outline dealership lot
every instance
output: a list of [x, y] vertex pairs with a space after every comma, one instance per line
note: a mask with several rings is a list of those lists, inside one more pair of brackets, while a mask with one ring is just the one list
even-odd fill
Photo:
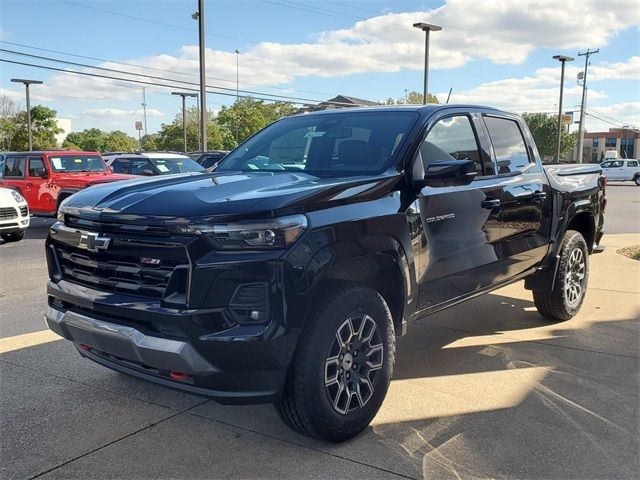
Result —
[[287, 430], [270, 405], [233, 407], [169, 390], [112, 372], [79, 357], [73, 346], [45, 330], [42, 316], [45, 300], [46, 269], [42, 242], [51, 220], [34, 219], [25, 241], [0, 246], [0, 411], [2, 439], [0, 457], [1, 478], [207, 478], [226, 477], [257, 478], [548, 478], [631, 478], [637, 476], [639, 410], [640, 263], [617, 255], [616, 249], [640, 243], [638, 219], [640, 188], [630, 185], [610, 186], [604, 252], [593, 256], [588, 296], [580, 314], [565, 324], [544, 324], [520, 282], [410, 325], [408, 335], [399, 339], [397, 365], [388, 397], [371, 427], [354, 440], [338, 445], [316, 442]]

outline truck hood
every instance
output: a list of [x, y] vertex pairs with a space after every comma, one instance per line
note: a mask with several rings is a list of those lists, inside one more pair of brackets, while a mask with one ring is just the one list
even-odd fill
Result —
[[395, 172], [374, 176], [320, 178], [300, 172], [266, 172], [234, 173], [220, 173], [161, 176], [95, 186], [77, 193], [65, 201], [63, 211], [89, 218], [105, 219], [115, 216], [122, 221], [142, 219], [190, 219], [196, 217], [222, 217], [236, 220], [246, 215], [254, 217], [269, 217], [284, 213], [302, 212], [326, 207], [331, 204], [355, 202], [387, 195], [402, 176]]

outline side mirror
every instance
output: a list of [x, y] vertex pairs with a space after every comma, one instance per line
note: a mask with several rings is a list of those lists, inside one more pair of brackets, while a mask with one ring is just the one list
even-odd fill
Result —
[[154, 174], [154, 172], [152, 170], [148, 169], [142, 169], [139, 173], [140, 175], [145, 176], [153, 176]]
[[477, 173], [476, 168], [476, 163], [471, 160], [443, 160], [432, 162], [428, 165], [423, 179], [415, 179], [415, 185], [419, 187], [430, 186], [436, 187], [441, 186], [446, 186], [467, 185], [472, 182]]

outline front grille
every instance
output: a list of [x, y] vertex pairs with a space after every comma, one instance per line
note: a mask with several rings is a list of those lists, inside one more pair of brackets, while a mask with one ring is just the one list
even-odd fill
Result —
[[[144, 257], [130, 255], [125, 252], [109, 251], [93, 252], [72, 246], [66, 243], [55, 243], [54, 248], [60, 267], [62, 278], [80, 284], [101, 290], [157, 298], [163, 298], [170, 277], [177, 266], [186, 264], [186, 258], [179, 258], [175, 252], [175, 248], [171, 251], [171, 255], [163, 255], [168, 248], [154, 248], [150, 246], [146, 247]], [[159, 264], [146, 264], [152, 260]]]
[[17, 218], [18, 216], [17, 210], [13, 207], [7, 207], [3, 208], [0, 208], [0, 220], [11, 220]]
[[19, 207], [21, 216], [25, 217], [28, 216], [28, 207], [26, 206], [21, 206]]
[[85, 219], [70, 215], [66, 215], [65, 224], [70, 227], [86, 230], [109, 233], [128, 233], [161, 236], [169, 236], [169, 231], [164, 225], [146, 225], [131, 223], [133, 224], [119, 223]]

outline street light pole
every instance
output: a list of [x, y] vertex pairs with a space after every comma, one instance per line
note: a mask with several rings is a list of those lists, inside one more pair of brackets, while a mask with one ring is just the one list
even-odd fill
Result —
[[43, 82], [38, 80], [18, 79], [11, 79], [11, 82], [17, 83], [21, 83], [25, 85], [26, 97], [27, 124], [28, 134], [28, 145], [29, 151], [33, 151], [32, 140], [32, 132], [30, 100], [30, 84], [42, 84]]
[[198, 0], [198, 11], [192, 14], [192, 18], [198, 20], [199, 30], [199, 57], [200, 79], [200, 94], [199, 98], [200, 102], [200, 145], [203, 152], [207, 150], [207, 118], [206, 95], [205, 49], [205, 27], [204, 0]]
[[172, 95], [180, 96], [182, 99], [182, 116], [183, 130], [184, 150], [185, 154], [187, 151], [187, 141], [186, 118], [186, 97], [197, 97], [197, 94], [193, 93], [183, 92], [171, 92]]
[[429, 24], [423, 22], [413, 23], [413, 27], [418, 28], [425, 32], [425, 46], [424, 59], [425, 57], [424, 66], [424, 73], [423, 96], [423, 104], [427, 104], [428, 86], [428, 77], [429, 55], [429, 43], [430, 31], [439, 31], [443, 28], [440, 26]]
[[581, 111], [578, 135], [578, 163], [583, 163], [584, 132], [585, 115], [585, 111], [587, 90], [587, 73], [590, 55], [594, 54], [599, 52], [599, 49], [592, 51], [588, 49], [586, 53], [579, 53], [578, 56], [585, 56], [585, 67], [583, 73], [583, 86], [581, 106]]
[[560, 157], [562, 125], [562, 114], [563, 96], [563, 92], [565, 69], [565, 63], [568, 61], [572, 61], [575, 59], [572, 57], [561, 55], [557, 55], [552, 57], [561, 62], [561, 79], [560, 86], [559, 109], [558, 117], [557, 136], [556, 163], [560, 163]]

